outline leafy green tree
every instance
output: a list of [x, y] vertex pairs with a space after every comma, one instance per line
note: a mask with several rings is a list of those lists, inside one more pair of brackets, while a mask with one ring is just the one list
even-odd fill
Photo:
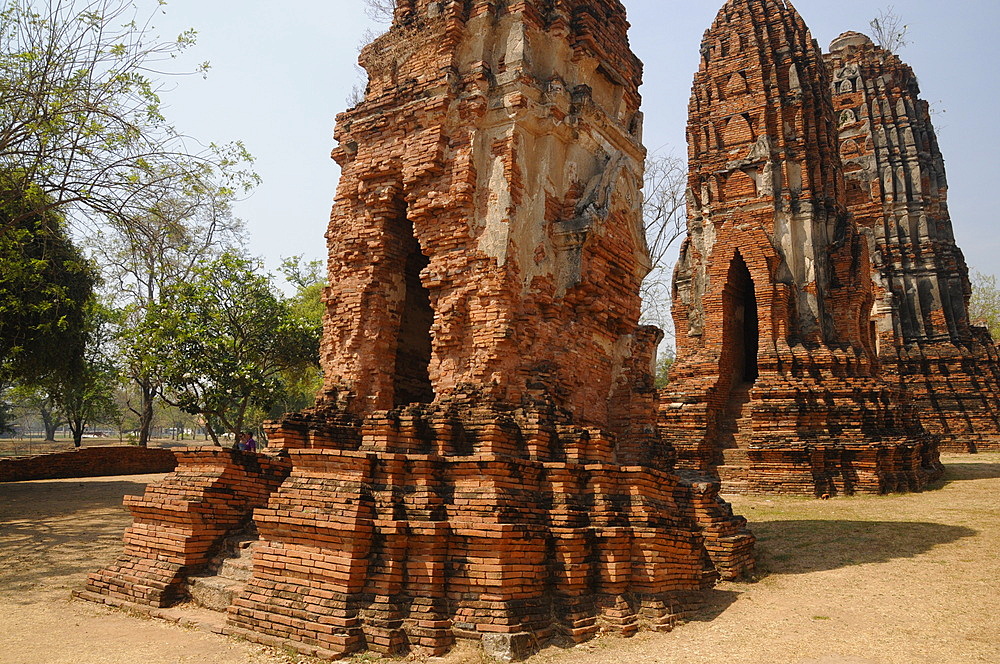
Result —
[[0, 377], [8, 382], [34, 383], [59, 370], [74, 358], [82, 356], [85, 339], [83, 331], [86, 305], [92, 294], [95, 282], [94, 270], [68, 236], [63, 219], [53, 212], [23, 215], [24, 210], [44, 205], [45, 196], [39, 190], [30, 190], [23, 200], [0, 202], [0, 302]]
[[[198, 191], [188, 191], [165, 197], [139, 217], [131, 220], [127, 228], [106, 229], [95, 234], [90, 244], [104, 269], [107, 291], [120, 313], [119, 328], [127, 332], [140, 323], [152, 307], [160, 303], [167, 288], [190, 280], [197, 266], [216, 257], [225, 250], [237, 248], [242, 240], [242, 223], [231, 215], [231, 194], [216, 187], [206, 187]], [[146, 448], [154, 418], [156, 401], [161, 389], [158, 376], [149, 369], [156, 364], [149, 356], [150, 349], [143, 339], [127, 335], [118, 345], [120, 361], [126, 378], [135, 387], [126, 393], [128, 397], [125, 407], [137, 417], [138, 445]]]
[[661, 389], [665, 387], [669, 384], [669, 371], [675, 360], [675, 354], [671, 346], [659, 352], [656, 362], [656, 371], [654, 379], [654, 384], [657, 389]]
[[95, 423], [114, 419], [116, 407], [114, 399], [119, 373], [111, 357], [111, 346], [113, 339], [111, 313], [99, 303], [93, 301], [88, 305], [85, 330], [87, 340], [84, 353], [80, 356], [72, 359], [63, 371], [55, 373], [50, 379], [50, 390], [66, 419], [72, 433], [75, 447], [80, 447], [86, 427]]
[[[307, 321], [318, 329], [321, 329], [325, 307], [322, 298], [327, 281], [322, 261], [318, 260], [304, 261], [300, 255], [284, 259], [280, 269], [287, 282], [297, 289], [286, 301], [294, 314]], [[267, 419], [274, 419], [288, 412], [300, 411], [314, 404], [316, 395], [322, 386], [323, 375], [318, 361], [285, 370], [282, 374], [282, 392], [268, 412], [260, 412], [257, 419], [261, 423]]]
[[[227, 252], [211, 263], [196, 270], [190, 283], [176, 284], [166, 289], [162, 302], [152, 307], [146, 318], [135, 330], [136, 337], [149, 344], [150, 369], [162, 382], [164, 399], [190, 413], [202, 415], [210, 423], [218, 423], [234, 435], [245, 429], [246, 417], [251, 408], [269, 409], [282, 393], [282, 373], [288, 370], [317, 362], [319, 330], [315, 324], [293, 313], [290, 306], [275, 294], [269, 278], [258, 274], [251, 263]], [[214, 441], [219, 444], [214, 428], [209, 427]]]
[[982, 325], [988, 328], [994, 339], [1000, 340], [1000, 288], [997, 283], [997, 276], [990, 274], [986, 274], [973, 269], [970, 274], [970, 278], [972, 285], [972, 293], [969, 304], [969, 311], [970, 319], [973, 324]]
[[[155, 77], [168, 75], [169, 63], [195, 42], [195, 31], [188, 30], [175, 39], [159, 39], [150, 23], [166, 2], [162, 0], [87, 0], [81, 3], [62, 0], [3, 0], [0, 6], [0, 171], [9, 177], [0, 190], [0, 203], [17, 206], [36, 188], [45, 196], [30, 198], [37, 206], [23, 216], [58, 208], [70, 208], [85, 215], [125, 225], [167, 194], [198, 187], [221, 171], [230, 187], [249, 186], [257, 177], [245, 169], [251, 159], [241, 144], [213, 146], [195, 154], [187, 150], [185, 138], [164, 118], [160, 95], [165, 85]], [[23, 218], [16, 215], [3, 221], [4, 225], [17, 225]], [[205, 73], [207, 63], [194, 72], [183, 73]]]
[[14, 420], [13, 415], [13, 405], [8, 400], [9, 395], [6, 387], [0, 384], [0, 436], [13, 432], [12, 424]]
[[321, 325], [325, 308], [322, 300], [323, 290], [327, 284], [326, 277], [322, 261], [318, 260], [303, 261], [303, 256], [299, 255], [288, 258], [284, 258], [280, 269], [286, 281], [297, 290], [288, 300], [294, 311], [302, 317]]

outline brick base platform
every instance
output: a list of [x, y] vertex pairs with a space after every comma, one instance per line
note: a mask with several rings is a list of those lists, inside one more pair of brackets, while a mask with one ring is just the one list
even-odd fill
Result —
[[[618, 464], [613, 439], [599, 431], [573, 426], [550, 412], [426, 406], [374, 415], [345, 436], [350, 418], [334, 413], [297, 415], [271, 430], [269, 456], [206, 450], [181, 453], [178, 470], [142, 497], [125, 500], [137, 520], [126, 534], [126, 553], [114, 566], [90, 576], [87, 591], [114, 601], [161, 607], [182, 598], [185, 579], [204, 566], [221, 537], [243, 522], [251, 506], [261, 538], [248, 586], [229, 608], [229, 631], [249, 639], [333, 658], [358, 651], [445, 653], [458, 638], [481, 640], [487, 651], [501, 658], [520, 659], [554, 636], [580, 642], [603, 630], [629, 635], [641, 628], [666, 630], [698, 605], [700, 594], [719, 578], [735, 578], [753, 570], [753, 536], [718, 496], [719, 485], [695, 474], [680, 476], [669, 469]], [[290, 464], [292, 472], [268, 498]]]
[[749, 495], [778, 494], [816, 497], [825, 496], [920, 491], [943, 474], [943, 469], [933, 442], [918, 443], [898, 441], [865, 445], [807, 444], [724, 450], [725, 462], [716, 469], [727, 492]]

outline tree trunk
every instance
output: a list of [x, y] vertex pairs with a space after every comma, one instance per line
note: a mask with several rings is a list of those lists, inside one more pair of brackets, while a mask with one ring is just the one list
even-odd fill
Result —
[[60, 424], [50, 408], [42, 404], [39, 409], [45, 431], [45, 441], [54, 441], [56, 430]]
[[147, 448], [154, 414], [155, 391], [148, 382], [143, 381], [139, 382], [140, 394], [139, 429], [138, 446], [142, 448]]
[[215, 446], [222, 447], [217, 435], [214, 429], [212, 421], [210, 417], [206, 416], [206, 431], [210, 436]]
[[81, 419], [75, 419], [68, 422], [73, 436], [74, 447], [78, 449], [82, 446], [82, 438], [85, 427], [85, 422]]

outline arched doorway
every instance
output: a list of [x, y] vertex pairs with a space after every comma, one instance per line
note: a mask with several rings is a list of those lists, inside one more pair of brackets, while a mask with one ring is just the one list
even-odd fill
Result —
[[759, 344], [759, 324], [756, 295], [753, 281], [748, 268], [741, 254], [737, 251], [729, 267], [723, 299], [723, 331], [724, 337], [723, 368], [728, 370], [731, 385], [752, 384], [757, 380], [759, 373], [757, 360]]
[[757, 303], [754, 284], [747, 266], [741, 254], [737, 251], [730, 265], [723, 293], [723, 339], [719, 369], [720, 373], [717, 387], [722, 397], [718, 426], [719, 463], [725, 463], [725, 449], [744, 447], [744, 443], [748, 438], [750, 391], [759, 374], [758, 363], [759, 333]]
[[430, 263], [428, 257], [423, 254], [413, 231], [412, 223], [403, 215], [394, 229], [400, 238], [404, 288], [397, 339], [394, 372], [394, 406], [399, 407], [415, 403], [431, 403], [435, 398], [428, 371], [431, 355], [431, 328], [434, 317], [428, 289], [420, 281], [420, 271]]

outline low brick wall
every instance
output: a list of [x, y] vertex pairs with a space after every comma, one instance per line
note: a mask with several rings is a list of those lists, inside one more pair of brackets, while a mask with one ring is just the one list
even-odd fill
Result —
[[166, 449], [147, 449], [129, 446], [97, 447], [83, 448], [69, 452], [0, 459], [0, 482], [141, 474], [171, 472], [177, 464], [173, 451]]

